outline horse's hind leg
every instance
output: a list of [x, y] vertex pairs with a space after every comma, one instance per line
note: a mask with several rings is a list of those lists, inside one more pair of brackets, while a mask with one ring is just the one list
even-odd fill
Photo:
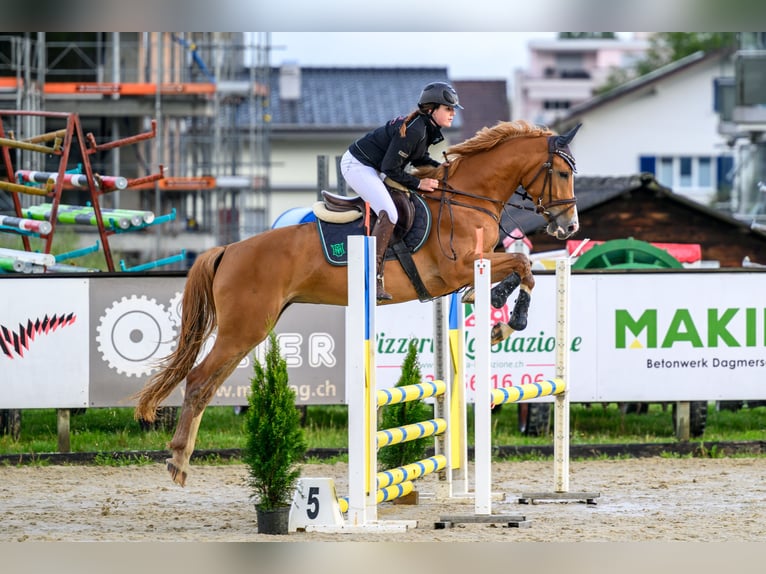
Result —
[[221, 383], [231, 374], [248, 351], [222, 356], [220, 350], [224, 346], [220, 336], [209, 355], [188, 374], [182, 407], [175, 433], [169, 445], [172, 452], [171, 458], [167, 459], [167, 468], [173, 481], [184, 487], [189, 471], [189, 464], [204, 410], [211, 400]]

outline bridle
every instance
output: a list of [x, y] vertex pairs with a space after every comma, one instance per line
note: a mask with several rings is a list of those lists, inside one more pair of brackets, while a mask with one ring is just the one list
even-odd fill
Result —
[[[512, 235], [504, 229], [501, 222], [502, 214], [509, 207], [536, 212], [556, 222], [557, 218], [567, 211], [568, 207], [559, 211], [555, 214], [551, 213], [550, 207], [569, 206], [576, 204], [576, 197], [553, 200], [553, 159], [555, 154], [561, 157], [576, 174], [575, 162], [568, 145], [562, 146], [557, 145], [558, 136], [548, 136], [548, 159], [543, 163], [526, 186], [522, 182], [510, 196], [519, 195], [523, 200], [533, 202], [533, 206], [523, 205], [479, 195], [456, 189], [447, 182], [448, 176], [449, 162], [444, 163], [444, 177], [441, 181], [442, 184], [433, 190], [442, 192], [438, 197], [428, 194], [419, 194], [425, 199], [440, 202], [437, 220], [437, 233], [441, 245], [440, 235], [441, 223], [443, 212], [446, 205], [451, 222], [453, 218], [452, 206], [457, 206], [479, 211], [488, 215], [495, 221], [506, 235]], [[460, 196], [485, 201], [499, 207], [500, 215], [490, 209], [460, 201], [453, 196]], [[526, 188], [532, 186], [541, 175], [544, 175], [543, 187], [536, 204]], [[453, 227], [450, 226], [450, 248], [452, 252], [452, 257], [444, 253], [445, 257], [455, 260], [456, 254], [453, 247]], [[549, 199], [548, 203], [542, 202], [547, 189]]]
[[[568, 146], [560, 147], [556, 145], [556, 136], [548, 136], [548, 159], [538, 170], [527, 185], [520, 184], [514, 193], [520, 196], [524, 200], [534, 201], [527, 189], [544, 173], [544, 178], [542, 191], [534, 208], [508, 203], [507, 205], [521, 209], [533, 210], [537, 213], [554, 219], [567, 210], [561, 210], [555, 215], [550, 212], [550, 207], [565, 206], [576, 204], [576, 197], [565, 199], [554, 200], [552, 188], [553, 164], [553, 156], [558, 155], [569, 165], [573, 173], [576, 173], [575, 161]], [[546, 204], [542, 202], [547, 190], [550, 201]]]

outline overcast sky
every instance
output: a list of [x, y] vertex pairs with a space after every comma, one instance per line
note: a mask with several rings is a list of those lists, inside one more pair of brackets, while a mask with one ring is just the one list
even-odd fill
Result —
[[271, 32], [271, 64], [277, 66], [286, 61], [295, 61], [301, 66], [420, 66], [447, 67], [450, 78], [454, 80], [479, 79], [511, 79], [515, 69], [528, 66], [527, 43], [530, 39], [550, 39], [556, 37], [557, 32]]

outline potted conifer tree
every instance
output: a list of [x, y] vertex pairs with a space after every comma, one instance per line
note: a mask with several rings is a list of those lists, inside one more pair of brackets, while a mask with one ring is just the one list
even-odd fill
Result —
[[295, 404], [296, 393], [289, 387], [286, 362], [281, 355], [276, 334], [272, 331], [269, 336], [264, 365], [255, 359], [246, 423], [247, 439], [243, 459], [249, 470], [249, 484], [256, 507], [258, 532], [270, 534], [287, 534], [290, 505], [300, 471], [299, 463], [303, 460], [306, 450], [306, 443], [301, 424], [299, 412]]

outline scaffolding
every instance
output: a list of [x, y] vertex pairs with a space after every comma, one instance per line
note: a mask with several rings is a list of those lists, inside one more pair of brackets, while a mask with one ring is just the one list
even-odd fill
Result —
[[[0, 36], [0, 109], [54, 114], [20, 114], [9, 129], [20, 139], [65, 128], [57, 114], [76, 114], [85, 130], [93, 135], [96, 150], [89, 158], [94, 172], [117, 174], [138, 182], [163, 168], [165, 178], [137, 185], [126, 191], [115, 191], [104, 198], [104, 208], [147, 210], [162, 214], [175, 210], [177, 216], [168, 226], [156, 227], [130, 240], [129, 247], [115, 247], [138, 259], [160, 258], [183, 247], [193, 253], [212, 245], [232, 242], [268, 229], [270, 198], [270, 33], [170, 32], [49, 33], [39, 32]], [[56, 158], [15, 147], [13, 165], [24, 170], [54, 171], [59, 168]], [[156, 137], [126, 149], [108, 143], [123, 140], [125, 134], [145, 132], [156, 125]], [[70, 190], [71, 203], [88, 200], [88, 195]], [[44, 198], [24, 195], [23, 207], [41, 202]], [[13, 174], [2, 173], [0, 179], [13, 182]]]

